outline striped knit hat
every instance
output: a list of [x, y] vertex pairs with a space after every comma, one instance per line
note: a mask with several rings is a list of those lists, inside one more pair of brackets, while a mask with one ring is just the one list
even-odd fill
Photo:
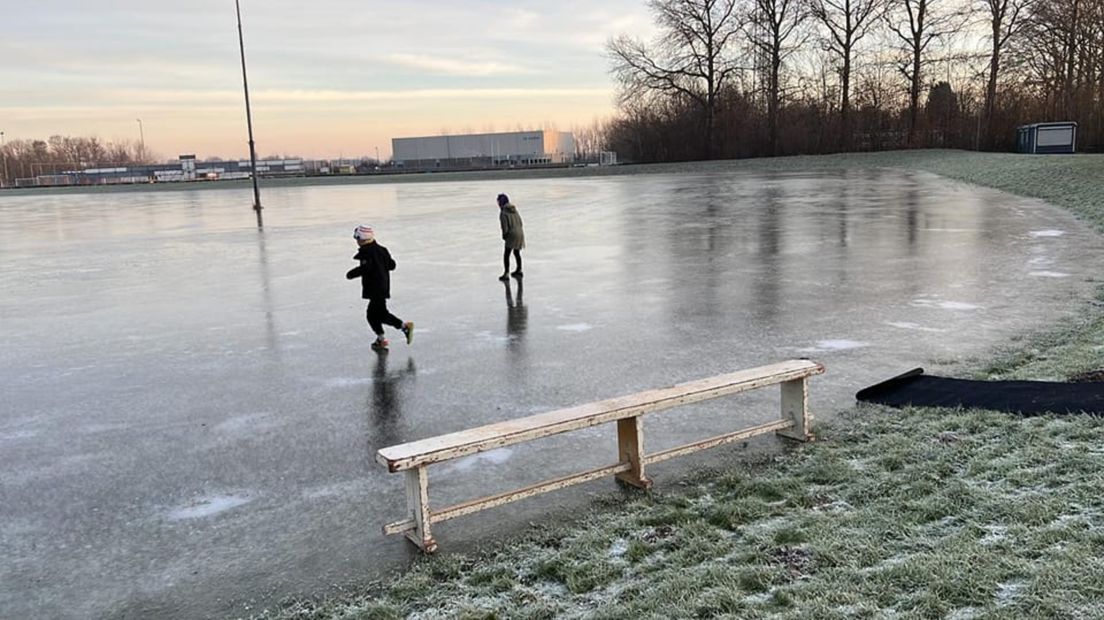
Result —
[[357, 227], [354, 231], [353, 237], [358, 240], [369, 241], [374, 240], [374, 231], [372, 227], [363, 225]]

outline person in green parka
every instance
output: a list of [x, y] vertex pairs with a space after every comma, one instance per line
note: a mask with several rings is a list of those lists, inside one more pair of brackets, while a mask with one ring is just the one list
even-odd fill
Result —
[[[510, 274], [519, 279], [523, 277], [521, 256], [520, 252], [525, 246], [525, 242], [522, 219], [515, 206], [511, 204], [507, 195], [500, 193], [497, 197], [497, 203], [500, 209], [500, 222], [504, 244], [503, 262], [504, 271], [499, 280], [508, 282]], [[509, 270], [511, 251], [516, 261], [516, 269], [512, 274]]]

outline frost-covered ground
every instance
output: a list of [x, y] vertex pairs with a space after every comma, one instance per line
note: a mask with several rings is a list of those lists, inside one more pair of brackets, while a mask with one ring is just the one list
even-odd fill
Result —
[[569, 527], [533, 528], [530, 535], [475, 555], [447, 555], [422, 561], [400, 578], [324, 604], [297, 603], [277, 615], [283, 618], [559, 618], [681, 618], [685, 617], [800, 618], [1049, 618], [1098, 617], [1104, 596], [1104, 501], [1099, 492], [1104, 464], [1104, 426], [1089, 418], [1038, 418], [1025, 421], [996, 413], [928, 411], [897, 412], [862, 409], [830, 426], [822, 444], [750, 465], [732, 460], [707, 475], [708, 482], [672, 493], [630, 494], [595, 507], [593, 515]]
[[[690, 476], [680, 489], [613, 498], [573, 525], [534, 526], [529, 534], [473, 554], [447, 554], [419, 561], [403, 575], [323, 601], [295, 601], [268, 616], [287, 618], [593, 617], [598, 618], [698, 617], [781, 618], [1100, 618], [1104, 602], [1104, 426], [1096, 419], [1084, 417], [1021, 419], [995, 413], [859, 408], [818, 429], [822, 441], [783, 455], [748, 463], [732, 456], [703, 475]], [[684, 168], [797, 169], [886, 166], [919, 169], [1052, 202], [1070, 209], [1104, 232], [1104, 156], [1034, 157], [939, 151], [644, 167], [666, 173]], [[961, 373], [992, 377], [1053, 378], [1070, 376], [1104, 366], [1104, 297], [1101, 293], [1074, 318], [1043, 334], [1031, 335]], [[623, 168], [615, 173], [640, 172], [641, 168]]]

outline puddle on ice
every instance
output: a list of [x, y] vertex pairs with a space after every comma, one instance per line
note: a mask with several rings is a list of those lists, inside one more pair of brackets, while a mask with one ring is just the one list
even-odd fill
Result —
[[1064, 235], [1066, 231], [1051, 229], [1041, 230], [1029, 231], [1028, 235], [1034, 238], [1059, 237]]
[[253, 498], [230, 495], [216, 495], [203, 498], [184, 506], [176, 508], [168, 514], [168, 518], [173, 521], [202, 518], [212, 516], [251, 502]]
[[1063, 278], [1069, 277], [1071, 274], [1060, 272], [1051, 271], [1045, 270], [1039, 271], [1033, 271], [1028, 274], [1035, 277]]

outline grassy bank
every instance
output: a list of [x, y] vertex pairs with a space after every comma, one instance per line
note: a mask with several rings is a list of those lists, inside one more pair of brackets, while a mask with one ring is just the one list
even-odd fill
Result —
[[[273, 618], [593, 617], [598, 618], [706, 617], [765, 618], [1104, 618], [1104, 427], [1098, 419], [1078, 416], [1025, 419], [982, 411], [894, 410], [860, 407], [818, 428], [821, 442], [754, 462], [728, 457], [697, 484], [647, 493], [613, 493], [587, 516], [572, 524], [532, 528], [527, 534], [472, 555], [448, 554], [421, 560], [396, 580], [371, 584], [326, 601], [297, 601], [264, 615]], [[1104, 233], [1104, 157], [1030, 157], [949, 152], [911, 152], [649, 167], [656, 172], [721, 168], [795, 170], [883, 166], [926, 170], [952, 178], [1043, 199], [1067, 207]], [[1028, 337], [969, 372], [996, 377], [1060, 379], [1104, 365], [1104, 294], [1085, 306], [1081, 318]]]

